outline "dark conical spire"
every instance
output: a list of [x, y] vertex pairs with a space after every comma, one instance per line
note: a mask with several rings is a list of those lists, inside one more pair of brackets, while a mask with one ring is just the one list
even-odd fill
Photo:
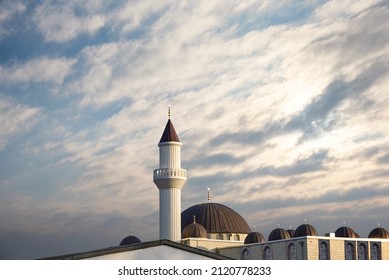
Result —
[[180, 142], [180, 141], [175, 130], [173, 125], [170, 119], [170, 117], [167, 123], [164, 131], [159, 143], [166, 142]]

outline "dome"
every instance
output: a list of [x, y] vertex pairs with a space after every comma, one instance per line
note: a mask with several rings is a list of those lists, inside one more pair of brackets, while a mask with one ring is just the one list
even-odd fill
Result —
[[182, 229], [193, 222], [193, 215], [196, 219], [196, 222], [202, 225], [206, 229], [208, 233], [250, 233], [251, 231], [247, 223], [242, 216], [230, 208], [226, 206], [221, 204], [208, 202], [209, 203], [198, 204], [190, 207], [181, 213], [181, 221]]
[[182, 238], [207, 238], [207, 230], [201, 225], [195, 222], [193, 222], [185, 227], [182, 232]]
[[343, 226], [339, 228], [335, 231], [335, 235], [336, 237], [351, 238], [358, 238], [358, 234], [351, 228], [346, 226]]
[[135, 244], [136, 243], [141, 243], [141, 240], [135, 236], [130, 235], [126, 237], [120, 242], [119, 246]]
[[288, 229], [287, 231], [289, 234], [290, 238], [296, 237], [295, 236], [295, 230], [293, 229]]
[[244, 244], [259, 243], [261, 243], [266, 242], [265, 238], [261, 233], [257, 232], [250, 232], [246, 237], [244, 241]]
[[285, 239], [289, 239], [290, 237], [288, 231], [282, 228], [277, 228], [273, 230], [269, 235], [268, 241], [272, 241]]
[[317, 236], [318, 234], [316, 230], [312, 225], [308, 224], [302, 224], [295, 230], [295, 233], [294, 237], [311, 236]]
[[389, 239], [389, 233], [386, 229], [381, 227], [378, 227], [374, 229], [369, 233], [368, 238], [374, 238], [385, 239]]

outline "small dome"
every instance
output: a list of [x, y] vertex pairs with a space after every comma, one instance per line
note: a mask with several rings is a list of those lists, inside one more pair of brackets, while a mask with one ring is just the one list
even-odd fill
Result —
[[290, 237], [291, 238], [295, 237], [295, 230], [293, 229], [288, 229], [287, 232], [289, 233]]
[[277, 228], [273, 230], [269, 235], [268, 241], [272, 241], [285, 239], [289, 239], [290, 237], [289, 233], [285, 229], [281, 228]]
[[351, 238], [357, 238], [359, 237], [357, 233], [351, 228], [346, 226], [343, 226], [339, 228], [335, 231], [335, 235], [336, 237]]
[[193, 216], [197, 217], [196, 218], [196, 222], [202, 225], [206, 229], [208, 233], [247, 233], [247, 234], [251, 232], [250, 228], [247, 223], [242, 216], [232, 209], [224, 205], [216, 203], [207, 202], [207, 203], [198, 204], [190, 207], [182, 212], [181, 217], [181, 222], [182, 230], [188, 225], [193, 222]]
[[386, 229], [381, 227], [376, 227], [378, 228], [373, 229], [369, 234], [368, 238], [372, 238], [385, 239], [389, 239], [389, 233]]
[[308, 224], [302, 224], [295, 230], [295, 233], [294, 237], [312, 236], [317, 236], [318, 234], [316, 230], [312, 225]]
[[141, 240], [135, 236], [130, 235], [126, 237], [120, 242], [119, 246], [135, 244], [136, 243], [141, 243]]
[[250, 232], [246, 237], [244, 241], [244, 244], [259, 243], [261, 243], [266, 242], [265, 238], [261, 233], [257, 232]]
[[195, 222], [192, 223], [186, 226], [182, 232], [182, 238], [207, 238], [207, 230], [201, 225]]

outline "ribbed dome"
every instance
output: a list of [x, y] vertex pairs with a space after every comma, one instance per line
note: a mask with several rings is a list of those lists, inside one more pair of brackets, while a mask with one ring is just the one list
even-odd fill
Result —
[[381, 227], [376, 227], [378, 228], [373, 229], [369, 234], [368, 238], [374, 238], [385, 239], [389, 239], [389, 233], [386, 229]]
[[295, 230], [295, 234], [294, 237], [312, 236], [317, 236], [318, 234], [316, 230], [312, 225], [308, 224], [302, 224]]
[[206, 229], [208, 233], [250, 233], [251, 231], [247, 223], [242, 216], [230, 208], [224, 205], [216, 203], [209, 203], [198, 204], [190, 207], [181, 213], [181, 221], [182, 229], [193, 222], [193, 215], [196, 219], [196, 222], [202, 225]]
[[261, 243], [266, 242], [265, 238], [261, 233], [257, 232], [250, 232], [246, 237], [244, 241], [244, 244], [259, 243]]
[[295, 237], [295, 230], [293, 229], [288, 229], [287, 232], [289, 233], [290, 237], [291, 238]]
[[201, 225], [195, 222], [193, 222], [185, 227], [182, 232], [182, 238], [207, 238], [207, 230]]
[[289, 239], [290, 237], [289, 233], [285, 229], [281, 228], [276, 228], [269, 234], [268, 241], [272, 241], [285, 239]]
[[130, 235], [126, 237], [120, 242], [119, 246], [125, 245], [129, 245], [137, 243], [141, 243], [141, 240], [135, 236]]
[[346, 226], [343, 226], [339, 228], [335, 231], [335, 235], [336, 237], [351, 238], [357, 238], [358, 236], [355, 231], [351, 228]]

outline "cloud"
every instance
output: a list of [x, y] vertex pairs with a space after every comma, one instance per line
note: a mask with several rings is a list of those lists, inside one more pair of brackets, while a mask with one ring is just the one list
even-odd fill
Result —
[[35, 58], [28, 61], [16, 63], [7, 67], [2, 67], [0, 64], [0, 75], [2, 82], [7, 84], [12, 83], [16, 84], [21, 83], [40, 83], [40, 82], [56, 84], [61, 84], [64, 80], [67, 75], [71, 72], [73, 63], [74, 65], [75, 59], [58, 58], [38, 57], [40, 58]]
[[316, 172], [325, 170], [324, 164], [327, 159], [328, 155], [328, 151], [320, 151], [314, 153], [306, 158], [299, 159], [293, 163], [289, 166], [274, 167], [272, 166], [265, 166], [260, 168], [255, 172], [257, 176], [265, 176], [269, 175], [276, 176], [288, 177], [296, 175], [300, 175], [305, 173]]
[[16, 136], [22, 134], [31, 130], [42, 117], [40, 108], [31, 107], [16, 103], [12, 98], [5, 97], [4, 95], [0, 95], [0, 124], [1, 128], [0, 133], [0, 150], [3, 150], [11, 139]]
[[[316, 225], [329, 231], [337, 220], [345, 216], [357, 221], [357, 215], [366, 215], [366, 222], [385, 218], [387, 199], [385, 189], [388, 131], [384, 124], [389, 117], [387, 91], [388, 6], [385, 1], [301, 1], [297, 4], [289, 1], [261, 1], [230, 2], [120, 1], [115, 2], [78, 0], [63, 2], [42, 1], [26, 7], [30, 23], [39, 46], [32, 44], [30, 52], [0, 65], [1, 109], [3, 162], [13, 158], [7, 165], [11, 175], [1, 174], [2, 189], [1, 218], [7, 222], [7, 232], [39, 234], [44, 230], [60, 240], [80, 248], [76, 238], [84, 240], [92, 231], [97, 240], [88, 244], [90, 250], [117, 243], [130, 229], [144, 241], [158, 237], [158, 191], [152, 181], [152, 170], [158, 167], [158, 143], [166, 121], [167, 104], [172, 104], [172, 119], [183, 145], [183, 168], [188, 169], [188, 180], [182, 199], [185, 206], [206, 201], [206, 187], [212, 186], [212, 201], [223, 203], [237, 210], [252, 224], [270, 229], [278, 223], [301, 223], [306, 215]], [[23, 11], [9, 10], [1, 26], [10, 26]], [[12, 152], [5, 149], [13, 138]], [[14, 23], [16, 29], [27, 28]]]
[[11, 26], [13, 25], [8, 24], [10, 21], [16, 17], [20, 17], [26, 10], [27, 9], [25, 4], [20, 1], [10, 1], [6, 0], [0, 2], [0, 41], [4, 40], [4, 39], [16, 30]]
[[383, 156], [379, 158], [378, 159], [378, 163], [381, 164], [388, 164], [389, 162], [389, 153], [388, 153]]
[[104, 15], [98, 13], [103, 5], [101, 1], [68, 1], [61, 3], [52, 3], [49, 1], [45, 1], [36, 8], [32, 18], [37, 28], [42, 34], [47, 42], [57, 42], [59, 43], [71, 40], [82, 34], [92, 35], [103, 27], [106, 23], [106, 19]]

